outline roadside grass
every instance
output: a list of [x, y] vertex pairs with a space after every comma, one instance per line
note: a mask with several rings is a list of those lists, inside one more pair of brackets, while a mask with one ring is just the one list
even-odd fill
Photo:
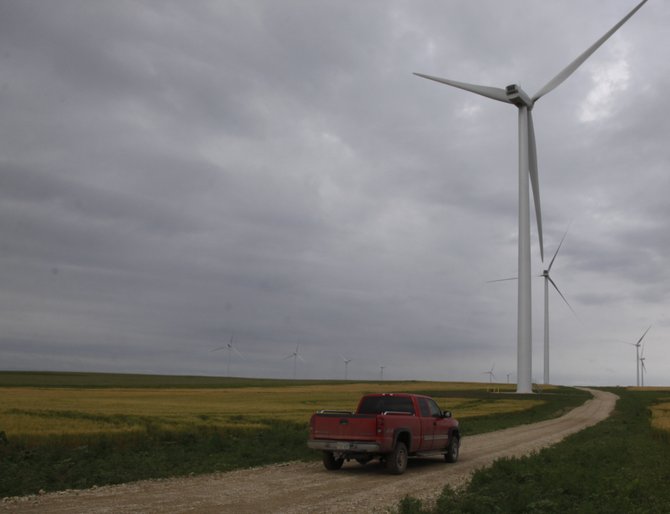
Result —
[[559, 444], [524, 458], [498, 460], [489, 468], [475, 472], [470, 483], [462, 489], [445, 488], [434, 507], [425, 507], [420, 500], [409, 497], [400, 502], [398, 510], [401, 514], [474, 513], [665, 513], [670, 512], [670, 447], [667, 430], [652, 426], [655, 420], [668, 418], [668, 390], [638, 390], [610, 388], [620, 399], [612, 416], [599, 424], [571, 436]]
[[97, 485], [122, 483], [136, 480], [222, 471], [311, 457], [305, 447], [305, 427], [294, 423], [268, 420], [268, 426], [261, 429], [235, 428], [193, 427], [176, 431], [149, 428], [144, 432], [71, 437], [65, 436], [50, 438], [38, 446], [24, 444], [10, 439], [0, 443], [0, 497], [30, 494], [41, 490], [52, 491], [73, 488], [87, 488]]
[[[71, 374], [37, 374], [29, 379], [0, 373], [0, 383], [13, 386], [0, 388], [0, 497], [124, 482], [135, 480], [228, 470], [285, 461], [318, 459], [321, 455], [306, 448], [307, 426], [311, 414], [318, 409], [354, 409], [361, 395], [370, 392], [399, 391], [433, 394], [442, 407], [450, 409], [462, 423], [465, 434], [478, 433], [556, 416], [585, 400], [589, 394], [570, 388], [555, 388], [542, 395], [515, 396], [486, 392], [490, 384], [423, 382], [389, 382], [298, 381], [219, 379], [215, 387], [197, 387], [205, 377], [162, 377], [158, 383], [154, 376]], [[49, 387], [49, 376], [58, 387]], [[76, 386], [80, 381], [90, 387]], [[130, 383], [137, 387], [119, 387]]]

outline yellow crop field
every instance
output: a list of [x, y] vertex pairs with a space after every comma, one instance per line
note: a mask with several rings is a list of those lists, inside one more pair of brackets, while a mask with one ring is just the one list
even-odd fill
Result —
[[[488, 384], [466, 384], [419, 382], [388, 383], [355, 383], [276, 387], [250, 387], [223, 389], [184, 389], [60, 388], [0, 387], [0, 429], [9, 437], [17, 436], [30, 439], [61, 435], [66, 436], [105, 434], [130, 434], [147, 430], [148, 425], [161, 429], [178, 430], [196, 426], [253, 428], [265, 426], [273, 420], [280, 420], [307, 423], [312, 413], [319, 409], [337, 409], [354, 410], [360, 396], [366, 393], [393, 391], [431, 391], [438, 395], [440, 391], [486, 391]], [[538, 400], [518, 399], [502, 395], [491, 399], [457, 398], [438, 398], [441, 408], [450, 410], [460, 419], [488, 414], [514, 412], [529, 409], [544, 402]]]
[[651, 423], [652, 427], [656, 429], [665, 431], [670, 432], [670, 402], [662, 403], [655, 405], [651, 408], [652, 416]]

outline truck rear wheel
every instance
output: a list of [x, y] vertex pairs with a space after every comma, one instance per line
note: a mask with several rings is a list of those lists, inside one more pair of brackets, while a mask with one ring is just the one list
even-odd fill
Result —
[[389, 472], [393, 474], [402, 474], [406, 470], [408, 459], [408, 451], [405, 443], [398, 441], [392, 452], [388, 456], [386, 462], [386, 466]]
[[328, 470], [339, 470], [342, 466], [344, 461], [343, 457], [336, 458], [332, 452], [324, 452], [323, 457], [323, 461], [324, 467]]

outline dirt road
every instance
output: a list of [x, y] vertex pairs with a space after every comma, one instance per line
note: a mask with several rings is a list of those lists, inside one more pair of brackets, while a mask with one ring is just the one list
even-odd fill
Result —
[[384, 512], [393, 507], [407, 494], [424, 499], [436, 499], [445, 484], [456, 486], [463, 484], [474, 470], [487, 466], [500, 457], [521, 456], [558, 442], [567, 436], [605, 419], [613, 410], [617, 396], [607, 392], [592, 390], [594, 398], [560, 418], [529, 425], [525, 425], [496, 432], [463, 438], [459, 463], [446, 465], [442, 458], [411, 460], [405, 474], [398, 476], [390, 475], [376, 462], [363, 467], [354, 462], [345, 464], [341, 471], [328, 472], [318, 463], [292, 463], [189, 478], [151, 480], [79, 491], [71, 491], [8, 499], [0, 504], [0, 510], [16, 513], [137, 513], [180, 512], [254, 514], [265, 513]]

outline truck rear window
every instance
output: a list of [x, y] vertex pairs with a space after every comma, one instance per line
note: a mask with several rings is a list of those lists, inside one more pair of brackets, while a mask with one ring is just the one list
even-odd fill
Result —
[[372, 396], [363, 398], [358, 412], [361, 414], [379, 414], [387, 411], [404, 412], [414, 414], [414, 408], [411, 398], [405, 397], [383, 396]]

